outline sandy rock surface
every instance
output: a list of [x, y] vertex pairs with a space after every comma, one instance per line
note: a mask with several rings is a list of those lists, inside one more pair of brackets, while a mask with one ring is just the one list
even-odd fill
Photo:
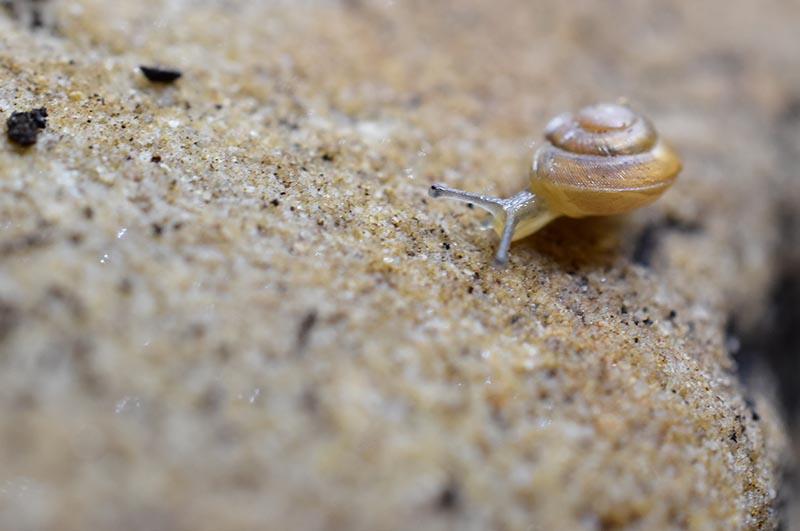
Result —
[[[796, 63], [798, 5], [776, 0], [733, 9], [728, 2], [579, 2], [370, 0], [310, 1], [65, 0], [60, 2], [16, 2], [16, 15], [0, 17], [0, 118], [46, 106], [47, 125], [29, 149], [0, 139], [0, 528], [21, 530], [418, 529], [772, 529], [776, 524], [784, 432], [770, 402], [741, 385], [734, 360], [735, 336], [757, 327], [776, 279], [785, 269], [786, 230], [797, 225], [797, 144], [783, 139], [799, 130], [800, 75]], [[676, 185], [656, 203], [626, 216], [562, 221], [513, 246], [507, 270], [489, 267], [497, 236], [481, 229], [478, 211], [426, 198], [426, 188], [436, 181], [484, 193], [508, 194], [524, 186], [530, 158], [548, 118], [560, 112], [624, 96], [647, 114], [684, 157], [684, 169]], [[138, 65], [177, 67], [184, 75], [171, 85], [146, 81]]]

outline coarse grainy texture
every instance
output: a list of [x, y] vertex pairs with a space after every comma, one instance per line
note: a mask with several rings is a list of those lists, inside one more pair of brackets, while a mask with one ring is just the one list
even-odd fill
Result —
[[[46, 22], [33, 31], [23, 17], [0, 17], [0, 114], [46, 106], [49, 119], [36, 144], [24, 151], [0, 140], [0, 528], [17, 530], [548, 529], [773, 529], [785, 445], [782, 426], [770, 402], [739, 384], [729, 330], [752, 331], [768, 308], [770, 289], [783, 269], [785, 229], [797, 225], [797, 166], [781, 134], [797, 128], [800, 79], [796, 56], [798, 3], [776, 0], [741, 5], [724, 2], [579, 2], [376, 0], [207, 0], [65, 1], [32, 3]], [[684, 171], [661, 200], [626, 217], [559, 221], [512, 247], [507, 270], [489, 268], [497, 235], [480, 229], [480, 214], [461, 205], [430, 201], [425, 192], [433, 181], [483, 193], [508, 194], [524, 186], [531, 155], [549, 118], [563, 111], [625, 95], [683, 155]], [[137, 70], [140, 64], [168, 64], [184, 74], [177, 84], [152, 84]]]

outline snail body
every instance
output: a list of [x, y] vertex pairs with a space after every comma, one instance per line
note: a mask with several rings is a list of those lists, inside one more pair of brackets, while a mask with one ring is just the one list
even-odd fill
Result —
[[511, 242], [531, 234], [559, 216], [576, 217], [619, 214], [641, 207], [655, 200], [673, 183], [681, 168], [680, 159], [676, 152], [660, 139], [650, 121], [623, 104], [595, 104], [584, 108], [575, 113], [564, 113], [551, 120], [545, 129], [546, 142], [534, 153], [528, 188], [508, 198], [497, 198], [458, 190], [441, 185], [434, 185], [428, 190], [431, 197], [446, 197], [474, 204], [487, 210], [494, 216], [493, 225], [502, 238], [493, 262], [498, 266], [507, 262], [507, 252]]

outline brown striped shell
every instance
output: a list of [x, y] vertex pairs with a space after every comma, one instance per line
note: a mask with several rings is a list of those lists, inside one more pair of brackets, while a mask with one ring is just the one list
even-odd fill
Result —
[[551, 120], [545, 131], [546, 141], [534, 155], [530, 179], [530, 191], [545, 200], [550, 210], [572, 217], [618, 214], [640, 207], [654, 200], [671, 185], [682, 167], [677, 154], [659, 138], [651, 123], [625, 105], [615, 104], [597, 104], [585, 107], [576, 113], [564, 113]]

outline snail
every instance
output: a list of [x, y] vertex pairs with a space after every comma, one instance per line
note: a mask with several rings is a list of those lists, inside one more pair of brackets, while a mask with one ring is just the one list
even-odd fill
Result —
[[458, 190], [440, 184], [432, 185], [428, 192], [431, 197], [445, 197], [473, 204], [491, 212], [493, 226], [502, 238], [493, 261], [496, 266], [504, 266], [507, 262], [507, 253], [512, 241], [528, 236], [560, 216], [577, 217], [619, 214], [641, 207], [655, 200], [673, 183], [681, 168], [681, 162], [677, 153], [660, 139], [650, 121], [620, 102], [589, 105], [574, 113], [563, 113], [552, 119], [545, 128], [546, 142], [534, 153], [529, 180], [529, 188], [506, 198], [499, 198]]

